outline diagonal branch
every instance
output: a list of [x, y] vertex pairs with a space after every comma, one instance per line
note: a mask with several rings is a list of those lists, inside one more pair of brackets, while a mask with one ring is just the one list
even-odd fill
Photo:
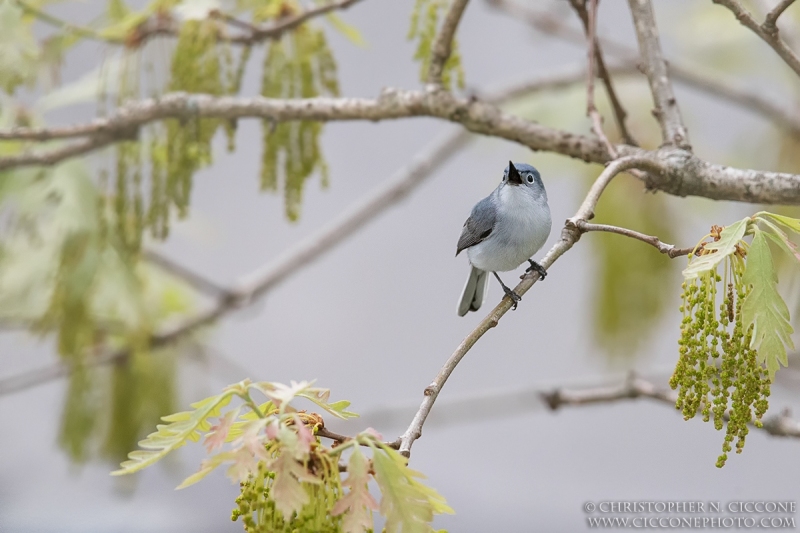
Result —
[[452, 52], [453, 39], [458, 25], [469, 0], [452, 0], [441, 27], [432, 45], [431, 58], [428, 76], [428, 83], [441, 86], [444, 67]]
[[[512, 308], [512, 300], [506, 295], [501, 301], [463, 340], [442, 367], [437, 375], [424, 391], [424, 398], [418, 410], [407, 429], [400, 438], [399, 452], [409, 457], [414, 442], [421, 437], [424, 424], [439, 394], [450, 376], [458, 364], [483, 335], [498, 324], [500, 319]], [[577, 224], [590, 218], [603, 191], [613, 178], [620, 173], [635, 168], [642, 168], [648, 170], [655, 170], [655, 165], [651, 159], [639, 157], [624, 157], [611, 162], [594, 182], [585, 199], [573, 218], [567, 220], [561, 234], [561, 240], [554, 245], [539, 263], [546, 271], [560, 257], [575, 245], [581, 234]], [[522, 276], [522, 281], [512, 290], [522, 297], [538, 280], [538, 275], [528, 273]]]
[[142, 257], [148, 262], [176, 277], [181, 279], [189, 285], [193, 287], [198, 291], [206, 294], [210, 296], [219, 298], [230, 297], [229, 291], [211, 280], [186, 267], [151, 249], [142, 250]]
[[774, 23], [770, 26], [765, 22], [763, 26], [758, 23], [750, 12], [742, 6], [738, 0], [713, 0], [714, 3], [719, 4], [730, 10], [739, 22], [753, 32], [770, 46], [799, 77], [800, 75], [800, 57], [780, 38], [778, 30]]
[[655, 106], [653, 113], [658, 120], [662, 131], [662, 140], [664, 144], [684, 149], [691, 150], [688, 133], [683, 122], [677, 102], [674, 95], [668, 75], [666, 62], [662, 52], [651, 0], [628, 0], [633, 17], [644, 71], [648, 79]]

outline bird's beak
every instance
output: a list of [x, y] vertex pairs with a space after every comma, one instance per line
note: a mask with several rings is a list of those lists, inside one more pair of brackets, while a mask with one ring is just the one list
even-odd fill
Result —
[[508, 183], [512, 185], [522, 185], [523, 183], [521, 176], [510, 160], [509, 162]]

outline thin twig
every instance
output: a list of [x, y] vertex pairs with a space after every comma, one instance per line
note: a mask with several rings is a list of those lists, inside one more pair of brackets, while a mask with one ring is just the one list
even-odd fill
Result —
[[315, 433], [317, 436], [327, 438], [333, 440], [337, 445], [351, 439], [352, 437], [336, 433], [329, 430], [324, 427], [316, 429]]
[[[800, 133], [800, 117], [795, 113], [789, 112], [786, 107], [774, 99], [768, 98], [759, 93], [738, 85], [735, 81], [722, 79], [718, 73], [707, 75], [677, 61], [670, 61], [668, 68], [673, 80], [703, 92], [717, 99], [722, 99], [754, 112], [784, 128]], [[567, 25], [563, 18], [554, 16], [545, 11], [531, 9], [527, 4], [524, 6], [508, 0], [486, 0], [488, 4], [510, 14], [541, 32], [580, 45], [585, 42], [584, 34]], [[604, 51], [623, 61], [624, 69], [638, 64], [638, 51], [623, 43], [606, 38], [597, 37]]]
[[714, 3], [719, 4], [730, 10], [739, 22], [752, 31], [770, 46], [799, 77], [800, 75], [800, 58], [780, 37], [776, 26], [768, 31], [758, 23], [749, 11], [742, 6], [738, 0], [713, 0]]
[[629, 0], [630, 9], [632, 13], [638, 40], [643, 69], [648, 79], [655, 106], [653, 113], [661, 126], [663, 144], [691, 150], [688, 134], [679, 110], [668, 75], [666, 63], [662, 52], [651, 0]]
[[468, 2], [468, 0], [452, 0], [441, 27], [432, 45], [430, 63], [428, 75], [428, 83], [441, 86], [444, 67], [451, 54], [453, 41], [456, 30]]
[[777, 33], [777, 28], [776, 24], [777, 20], [787, 8], [793, 4], [795, 0], [781, 0], [766, 16], [763, 25], [762, 24], [763, 29], [769, 33]]
[[311, 19], [336, 11], [345, 9], [362, 0], [339, 0], [326, 3], [281, 20], [272, 26], [254, 31], [251, 35], [238, 38], [233, 38], [229, 41], [236, 44], [251, 45], [267, 40], [275, 39], [281, 36], [285, 33], [297, 27]]
[[[483, 335], [498, 324], [500, 319], [512, 308], [512, 300], [506, 295], [495, 308], [468, 334], [444, 364], [432, 382], [423, 390], [424, 399], [408, 427], [400, 438], [400, 453], [409, 457], [414, 442], [421, 437], [424, 424], [439, 394], [450, 376], [458, 364]], [[598, 177], [590, 189], [584, 201], [572, 219], [568, 219], [562, 231], [561, 238], [547, 253], [539, 263], [547, 270], [560, 257], [570, 249], [580, 238], [581, 233], [577, 226], [577, 221], [590, 219], [595, 207], [604, 189], [613, 178], [620, 173], [635, 167], [651, 170], [656, 165], [652, 159], [643, 157], [625, 157], [611, 162]], [[522, 280], [514, 289], [517, 295], [522, 296], [539, 280], [539, 276], [528, 273], [522, 276]]]
[[598, 224], [593, 224], [583, 221], [577, 221], [577, 228], [583, 232], [591, 232], [595, 231], [615, 233], [636, 239], [651, 245], [658, 249], [662, 253], [671, 258], [674, 258], [691, 254], [694, 248], [677, 248], [673, 245], [662, 242], [657, 237], [648, 235], [629, 229], [610, 225]]
[[[589, 0], [590, 4], [586, 18], [586, 27], [588, 46], [587, 61], [588, 65], [587, 88], [587, 116], [591, 118], [593, 132], [601, 139], [608, 149], [611, 158], [616, 159], [618, 156], [617, 150], [610, 141], [604, 131], [602, 126], [603, 120], [595, 104], [595, 64], [600, 62], [598, 60], [599, 54], [597, 48], [599, 45], [596, 38], [597, 5], [597, 0]], [[583, 12], [587, 11], [584, 4]], [[578, 5], [576, 1], [573, 5]], [[624, 125], [624, 117], [622, 122]]]
[[[285, 33], [310, 20], [337, 10], [343, 10], [362, 0], [337, 0], [280, 19], [268, 27], [261, 27], [212, 10], [211, 15], [219, 18], [246, 31], [242, 35], [229, 36], [222, 34], [217, 35], [220, 40], [234, 44], [247, 46], [282, 37]], [[102, 35], [96, 31], [71, 24], [40, 10], [34, 8], [21, 0], [16, 0], [19, 6], [37, 18], [64, 31], [74, 33], [81, 36], [117, 45], [132, 46], [139, 46], [155, 36], [177, 37], [180, 29], [169, 16], [157, 15], [147, 20], [134, 29], [131, 35], [121, 38]]]
[[597, 75], [603, 80], [614, 114], [617, 125], [624, 142], [634, 146], [638, 145], [627, 128], [625, 120], [627, 114], [619, 100], [603, 57], [600, 44], [597, 38], [597, 18], [598, 0], [589, 0], [590, 4], [589, 9], [586, 8], [585, 0], [571, 0], [571, 4], [579, 16], [584, 25], [587, 41], [587, 58], [588, 68], [587, 91], [587, 116], [591, 118], [593, 131], [604, 143], [613, 159], [618, 157], [617, 151], [607, 137], [602, 127], [602, 118], [595, 104], [594, 88]]

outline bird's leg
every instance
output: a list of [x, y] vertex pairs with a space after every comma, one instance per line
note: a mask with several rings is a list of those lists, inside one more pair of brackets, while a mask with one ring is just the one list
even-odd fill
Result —
[[496, 272], [492, 272], [500, 284], [504, 291], [506, 295], [512, 300], [513, 304], [513, 309], [515, 310], [519, 301], [521, 301], [521, 297], [515, 292], [504, 284], [499, 276]]
[[538, 263], [529, 258], [530, 267], [526, 269], [526, 272], [530, 272], [534, 269], [540, 276], [540, 280], [544, 280], [547, 274], [546, 270]]

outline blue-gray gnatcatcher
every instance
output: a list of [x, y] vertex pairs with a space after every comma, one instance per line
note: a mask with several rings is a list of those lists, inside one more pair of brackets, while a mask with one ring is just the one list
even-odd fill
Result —
[[476, 204], [464, 225], [458, 242], [456, 255], [466, 249], [472, 270], [462, 292], [458, 307], [458, 315], [463, 316], [469, 311], [478, 311], [487, 293], [488, 272], [492, 272], [500, 283], [506, 295], [511, 298], [515, 309], [521, 297], [503, 283], [496, 272], [513, 270], [527, 260], [531, 265], [526, 271], [536, 270], [542, 280], [546, 275], [544, 268], [530, 258], [545, 244], [551, 230], [551, 217], [545, 189], [538, 170], [530, 165], [521, 163], [513, 164], [510, 160], [501, 182], [491, 194]]

